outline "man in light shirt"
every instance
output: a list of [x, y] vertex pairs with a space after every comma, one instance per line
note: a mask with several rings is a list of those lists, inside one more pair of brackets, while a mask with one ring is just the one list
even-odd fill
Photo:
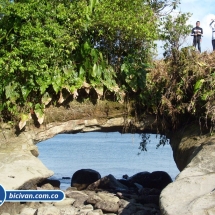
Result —
[[200, 21], [197, 21], [196, 24], [196, 28], [195, 26], [192, 30], [193, 42], [193, 46], [197, 47], [196, 46], [198, 43], [198, 49], [201, 54], [201, 42], [202, 38], [201, 40], [203, 34], [203, 30], [200, 26]]

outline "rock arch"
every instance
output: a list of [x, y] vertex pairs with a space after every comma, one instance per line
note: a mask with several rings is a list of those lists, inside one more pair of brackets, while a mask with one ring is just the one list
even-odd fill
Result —
[[[18, 133], [13, 129], [7, 125], [1, 123], [0, 152], [0, 183], [6, 190], [13, 189], [32, 189], [40, 181], [53, 175], [53, 172], [46, 168], [37, 157], [38, 155], [36, 144], [41, 141], [51, 138], [60, 133], [71, 133], [95, 131], [146, 132], [151, 133], [156, 133], [157, 129], [162, 125], [157, 125], [155, 116], [146, 113], [143, 119], [137, 122], [131, 117], [131, 109], [126, 108], [122, 104], [111, 102], [100, 101], [98, 104], [94, 105], [90, 103], [81, 103], [74, 102], [68, 107], [49, 107], [46, 111], [46, 118], [43, 125], [37, 126], [32, 122], [28, 124], [22, 132]], [[178, 167], [182, 172], [178, 176], [176, 181], [166, 187], [163, 191], [160, 198], [160, 205], [162, 213], [171, 215], [178, 214], [206, 214], [214, 213], [215, 209], [215, 136], [210, 135], [207, 130], [200, 135], [199, 125], [193, 124], [169, 135], [175, 160]]]

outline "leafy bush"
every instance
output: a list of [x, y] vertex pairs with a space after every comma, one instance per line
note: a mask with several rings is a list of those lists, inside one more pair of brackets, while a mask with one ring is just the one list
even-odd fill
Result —
[[[65, 99], [65, 93], [77, 98], [79, 89], [84, 88], [88, 94], [90, 88], [94, 88], [99, 98], [104, 95], [104, 89], [114, 93], [120, 100], [123, 93], [121, 89], [127, 92], [133, 89], [141, 88], [141, 82], [144, 82], [146, 72], [145, 68], [149, 58], [153, 41], [157, 38], [156, 25], [157, 19], [147, 0], [144, 4], [141, 0], [129, 1], [118, 0], [114, 2], [107, 1], [91, 0], [87, 1], [83, 0], [78, 1], [60, 0], [55, 1], [47, 0], [19, 0], [15, 1], [0, 1], [0, 12], [1, 16], [0, 23], [0, 79], [1, 83], [0, 90], [0, 109], [2, 121], [19, 121], [20, 129], [24, 127], [26, 122], [30, 119], [31, 115], [35, 114], [40, 124], [43, 122], [45, 109], [48, 104], [62, 103]], [[138, 67], [138, 79], [135, 75]]]
[[215, 122], [215, 69], [214, 56], [215, 58], [215, 52], [209, 53], [205, 52], [201, 54], [189, 47], [177, 52], [178, 58], [177, 64], [172, 57], [154, 62], [154, 66], [147, 75], [145, 90], [142, 93], [143, 103], [147, 109], [151, 110], [151, 111], [172, 124], [172, 128], [177, 128], [185, 123], [194, 120], [199, 120], [200, 124], [206, 126], [210, 125], [212, 130]]

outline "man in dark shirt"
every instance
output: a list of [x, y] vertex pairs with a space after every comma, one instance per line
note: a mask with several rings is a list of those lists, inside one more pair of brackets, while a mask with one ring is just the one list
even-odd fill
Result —
[[198, 43], [198, 49], [201, 54], [201, 43], [200, 45], [201, 41], [201, 38], [203, 34], [203, 30], [200, 26], [199, 28], [200, 24], [200, 21], [197, 21], [196, 24], [196, 28], [195, 26], [192, 30], [193, 42], [193, 46], [197, 47], [196, 46]]

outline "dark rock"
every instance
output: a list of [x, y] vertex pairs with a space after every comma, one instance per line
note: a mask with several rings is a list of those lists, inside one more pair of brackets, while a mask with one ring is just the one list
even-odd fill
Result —
[[71, 186], [73, 187], [77, 187], [78, 190], [82, 190], [88, 187], [88, 185], [89, 185], [100, 179], [101, 177], [100, 173], [94, 170], [90, 169], [83, 169], [76, 171], [73, 175], [71, 181]]
[[137, 209], [138, 208], [134, 205], [136, 204], [130, 204], [125, 207], [121, 207], [118, 211], [118, 215], [131, 215], [136, 213]]
[[165, 188], [168, 184], [172, 182], [172, 180], [168, 173], [167, 173], [163, 171], [155, 171], [151, 173], [147, 172], [141, 172], [136, 174], [129, 178], [128, 179], [127, 181], [131, 183], [137, 183], [143, 186], [143, 188], [155, 188], [161, 190]]
[[160, 195], [161, 191], [161, 190], [153, 188], [143, 188], [140, 193], [140, 194], [145, 195]]
[[55, 188], [60, 189], [60, 181], [58, 180], [50, 179], [46, 179], [36, 185], [39, 187], [41, 187], [46, 184], [50, 184]]
[[144, 196], [146, 195], [142, 195], [138, 197], [137, 202], [138, 202], [142, 204], [152, 204], [159, 205], [159, 195], [152, 195]]
[[159, 189], [162, 190], [170, 183], [172, 182], [172, 180], [168, 173], [167, 173], [163, 171], [155, 171], [150, 174], [150, 187], [153, 188]]
[[144, 187], [148, 187], [149, 185], [149, 177], [150, 173], [146, 171], [142, 172], [140, 172], [128, 178], [127, 181], [132, 184], [137, 183], [143, 186]]
[[137, 212], [133, 215], [150, 215], [153, 214], [149, 211], [145, 210], [141, 210]]
[[126, 174], [122, 176], [122, 178], [127, 180], [127, 179], [130, 177]]
[[88, 189], [91, 190], [101, 189], [110, 190], [118, 191], [123, 190], [127, 190], [128, 188], [128, 187], [119, 182], [113, 175], [109, 174], [109, 175], [104, 177], [88, 186]]
[[126, 186], [130, 188], [136, 188], [135, 184], [134, 186], [134, 183], [131, 182], [131, 181], [123, 179], [117, 179], [117, 181]]
[[62, 179], [71, 179], [71, 177], [62, 177]]

